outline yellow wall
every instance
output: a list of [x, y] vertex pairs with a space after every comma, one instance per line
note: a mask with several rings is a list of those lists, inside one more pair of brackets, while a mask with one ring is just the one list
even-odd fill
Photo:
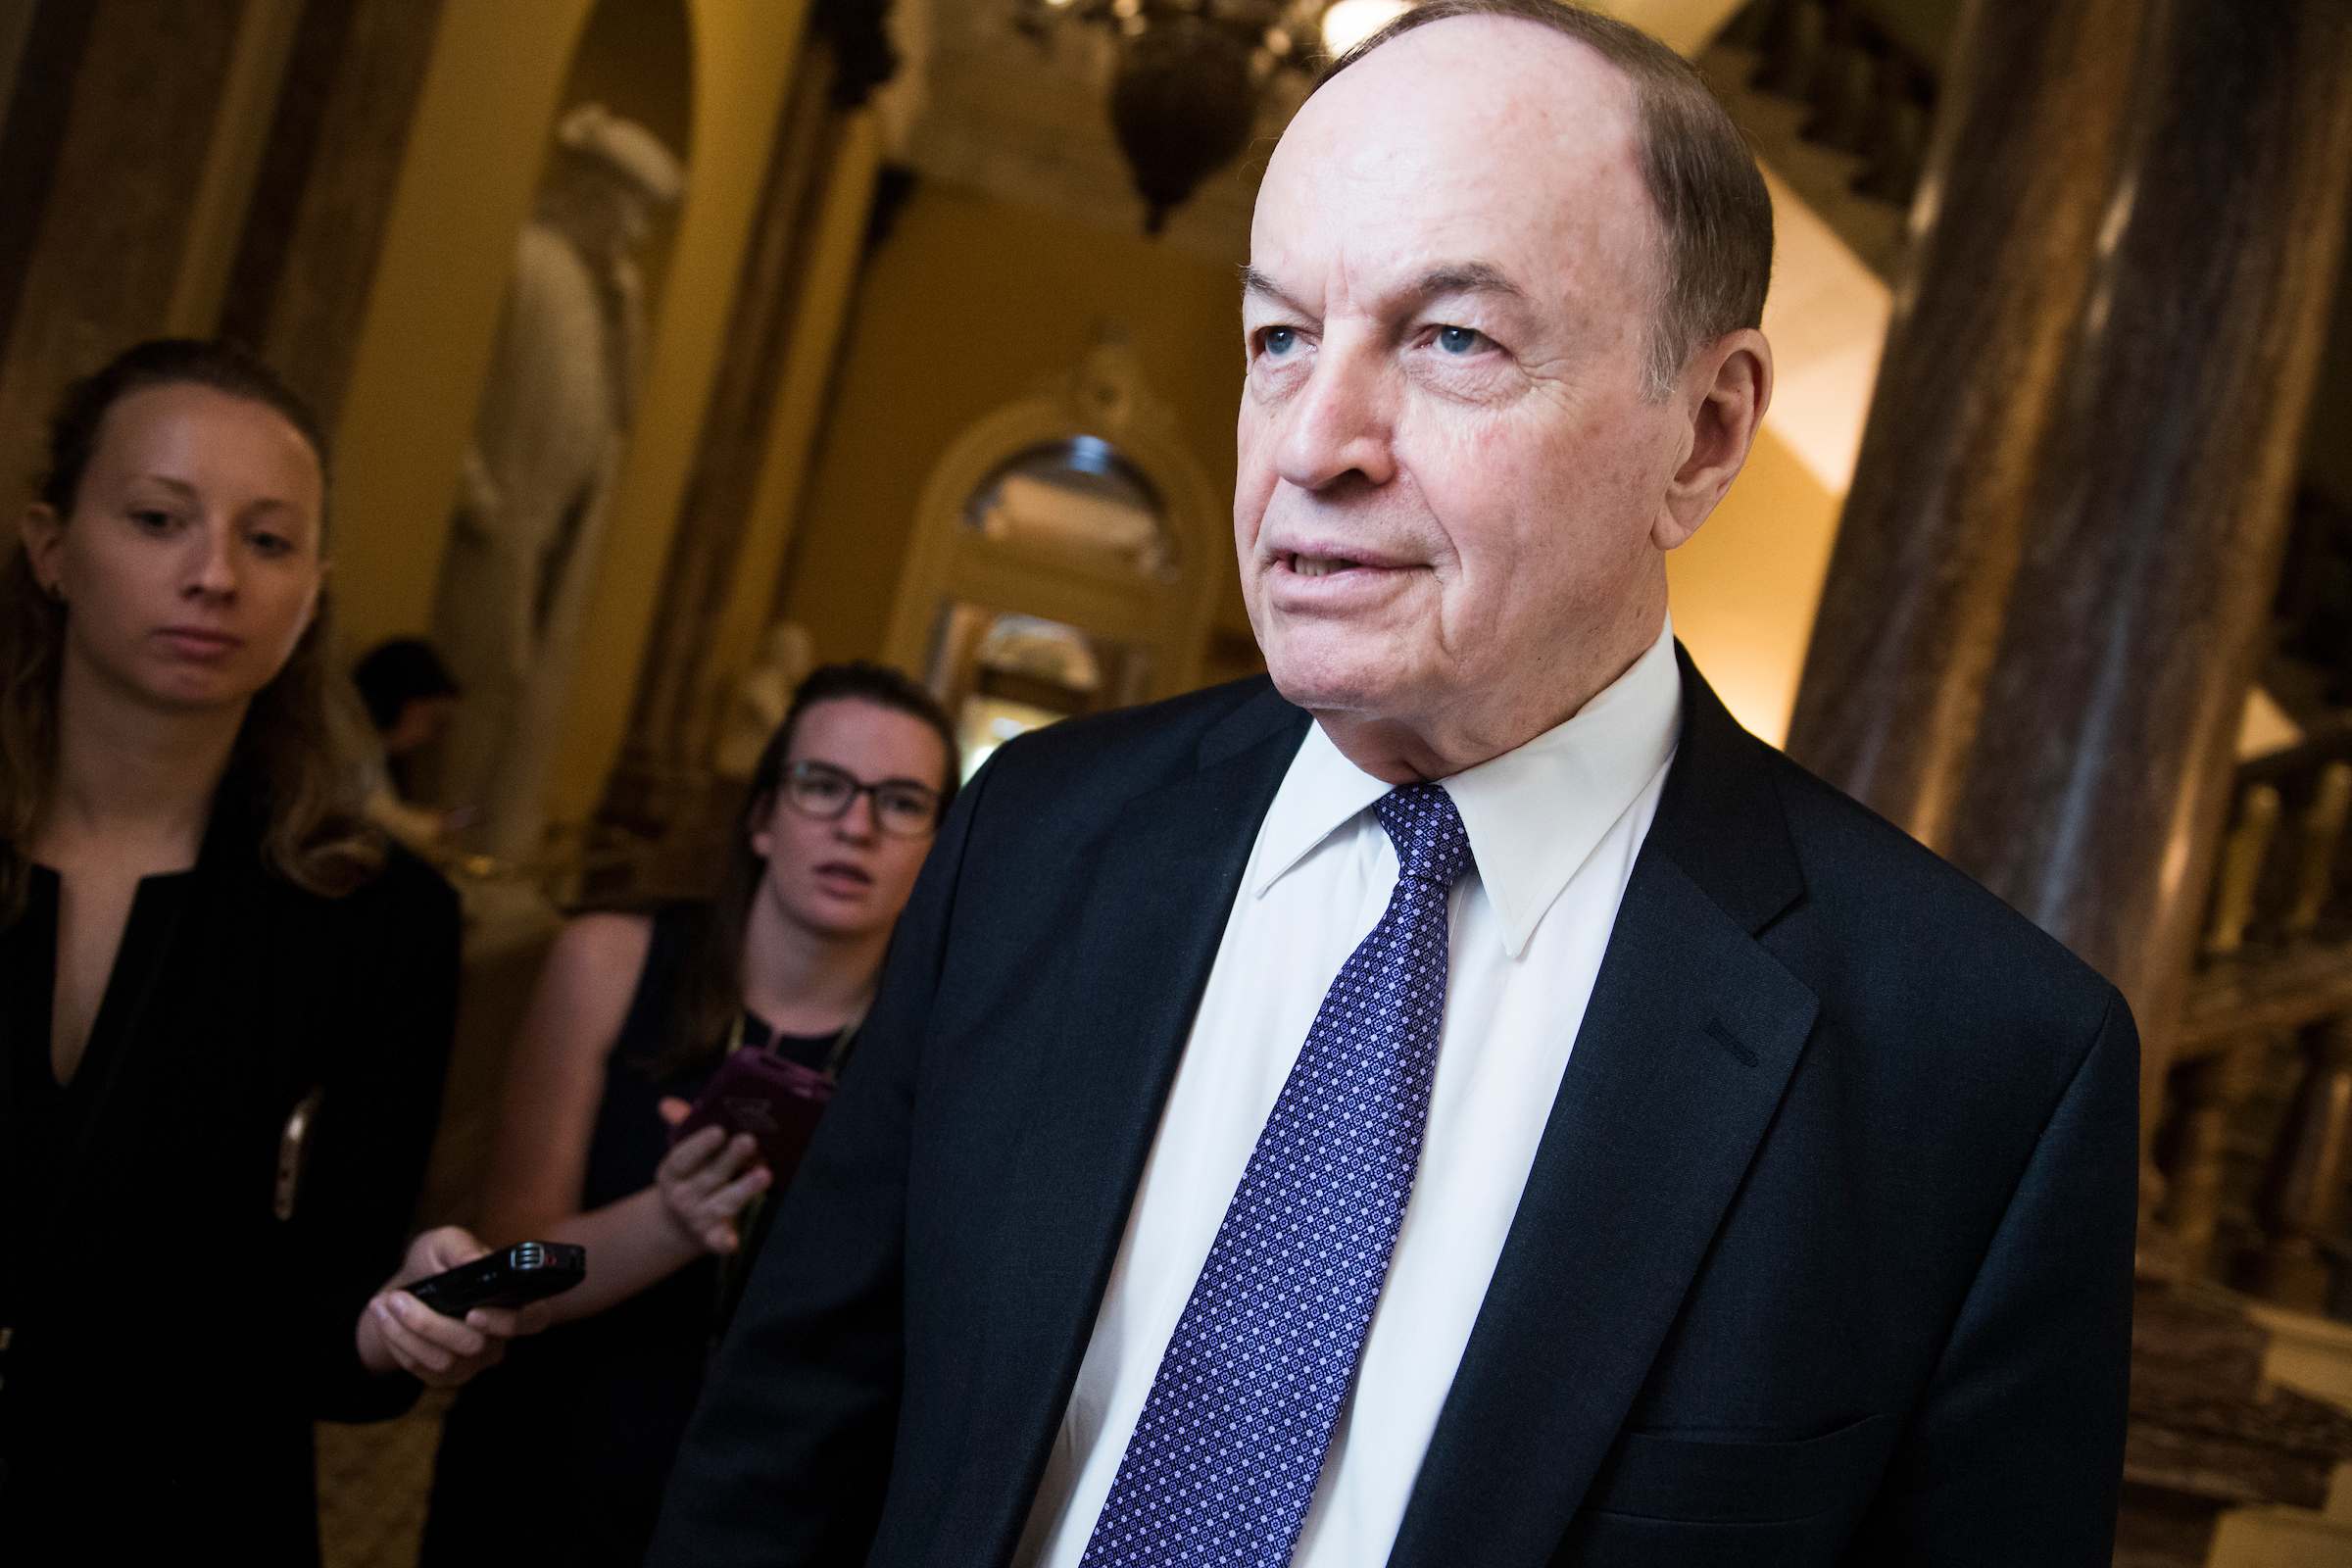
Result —
[[335, 588], [347, 649], [355, 654], [386, 636], [426, 632], [460, 466], [512, 264], [514, 236], [525, 219], [574, 41], [589, 9], [587, 0], [460, 0], [446, 8], [417, 110], [337, 436]]
[[[938, 458], [968, 425], [1079, 365], [1100, 318], [1128, 320], [1147, 386], [1174, 412], [1182, 436], [1220, 496], [1230, 496], [1234, 470], [1234, 421], [1241, 372], [1237, 284], [1233, 268], [1121, 233], [1048, 217], [973, 191], [928, 182], [919, 185], [866, 275], [855, 311], [847, 362], [809, 509], [795, 539], [785, 612], [808, 627], [820, 660], [880, 656], [920, 490]], [[1219, 528], [1218, 574], [1234, 578], [1229, 529]]]
[[1678, 636], [1740, 723], [1777, 746], [1785, 736], [1842, 503], [1767, 427], [1759, 435], [1746, 467], [1698, 534], [1667, 558], [1670, 606]]

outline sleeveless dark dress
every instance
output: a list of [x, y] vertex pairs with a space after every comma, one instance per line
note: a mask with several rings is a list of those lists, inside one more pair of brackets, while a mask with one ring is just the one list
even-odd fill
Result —
[[[720, 1281], [717, 1258], [710, 1254], [601, 1313], [514, 1343], [504, 1360], [466, 1387], [447, 1417], [419, 1559], [420, 1568], [545, 1563], [569, 1568], [638, 1566], [649, 1544], [669, 1470], [699, 1394], [718, 1318]], [[656, 1110], [662, 1097], [697, 1098], [718, 1063], [710, 1059], [684, 1072], [657, 1078], [644, 1065], [668, 1045], [672, 1005], [683, 966], [707, 920], [708, 906], [686, 903], [657, 913], [648, 955], [607, 1067], [606, 1086], [591, 1140], [581, 1199], [587, 1212], [649, 1187], [667, 1149], [667, 1129]], [[836, 1037], [774, 1036], [747, 1014], [745, 1043], [820, 1066]]]

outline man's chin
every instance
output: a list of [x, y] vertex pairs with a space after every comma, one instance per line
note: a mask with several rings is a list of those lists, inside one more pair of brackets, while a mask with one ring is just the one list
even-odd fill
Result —
[[1350, 714], [1372, 719], [1400, 715], [1412, 707], [1407, 690], [1394, 669], [1368, 661], [1353, 661], [1325, 654], [1307, 658], [1276, 651], [1267, 658], [1268, 671], [1280, 695], [1295, 705], [1320, 713]]

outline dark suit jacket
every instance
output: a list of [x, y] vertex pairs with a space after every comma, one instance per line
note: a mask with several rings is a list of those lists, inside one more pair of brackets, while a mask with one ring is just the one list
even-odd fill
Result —
[[[1740, 729], [1685, 658], [1683, 734], [1508, 1238], [1409, 1500], [1391, 1562], [1400, 1565], [2106, 1564], [2122, 1457], [2136, 1170], [2136, 1035], [2118, 993], [2039, 931], [1906, 837]], [[1014, 1546], [1075, 1378], [1172, 1077], [1258, 826], [1308, 722], [1261, 679], [1043, 732], [1005, 748], [957, 803], [904, 919], [864, 1045], [781, 1212], [678, 1461], [651, 1563], [1004, 1564]]]
[[[408, 1377], [372, 1378], [359, 1361], [354, 1335], [364, 1302], [399, 1265], [436, 1123], [455, 1009], [460, 931], [456, 895], [430, 868], [396, 847], [384, 871], [347, 898], [323, 899], [275, 876], [260, 857], [261, 816], [231, 774], [190, 882], [161, 921], [134, 914], [81, 1066], [96, 1096], [65, 1165], [57, 1206], [27, 1250], [0, 1255], [0, 1298], [15, 1303], [14, 1337], [0, 1363], [0, 1562], [142, 1565], [222, 1555], [242, 1565], [318, 1562], [312, 1421], [375, 1419], [406, 1409], [419, 1387]], [[0, 938], [0, 1138], [15, 1126], [9, 1054], [47, 1050], [55, 906], [51, 894]], [[292, 1219], [272, 1215], [280, 1134], [296, 1102], [324, 1089]]]

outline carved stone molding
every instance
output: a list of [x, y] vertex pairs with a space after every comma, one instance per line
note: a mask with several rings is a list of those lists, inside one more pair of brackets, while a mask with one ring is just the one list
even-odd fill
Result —
[[[955, 591], [969, 593], [1001, 609], [1015, 609], [1102, 631], [1125, 625], [1157, 650], [1152, 696], [1170, 696], [1192, 687], [1206, 639], [1217, 587], [1212, 544], [1223, 523], [1218, 496], [1177, 428], [1173, 414], [1150, 391], [1123, 322], [1102, 321], [1081, 365], [1045, 382], [1035, 395], [1002, 407], [964, 430], [933, 466], [916, 510], [914, 532], [884, 645], [889, 659], [911, 671], [924, 668], [940, 602]], [[1166, 508], [1163, 519], [1174, 541], [1176, 568], [1159, 581], [981, 538], [960, 525], [966, 503], [988, 475], [1013, 455], [1031, 446], [1082, 435], [1100, 437], [1147, 475]]]

